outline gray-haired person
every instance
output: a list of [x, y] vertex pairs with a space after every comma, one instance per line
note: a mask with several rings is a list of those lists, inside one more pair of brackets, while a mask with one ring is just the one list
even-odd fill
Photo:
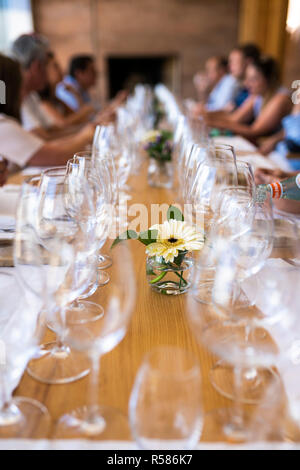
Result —
[[12, 45], [12, 55], [21, 65], [23, 81], [21, 115], [22, 123], [24, 128], [29, 131], [33, 131], [42, 137], [47, 137], [42, 130], [50, 130], [53, 125], [53, 122], [48, 114], [41, 108], [41, 101], [38, 92], [44, 89], [47, 83], [47, 72], [46, 67], [48, 58], [49, 44], [46, 38], [35, 34], [24, 34], [17, 38]]

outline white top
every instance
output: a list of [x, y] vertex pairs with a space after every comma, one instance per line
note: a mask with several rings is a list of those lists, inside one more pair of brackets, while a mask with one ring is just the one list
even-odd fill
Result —
[[30, 131], [34, 129], [39, 128], [47, 129], [54, 125], [54, 121], [52, 117], [45, 111], [41, 105], [41, 100], [39, 96], [36, 92], [32, 92], [23, 100], [21, 108], [21, 118], [24, 129]]
[[206, 107], [210, 111], [218, 111], [224, 109], [228, 104], [233, 102], [237, 95], [240, 90], [241, 86], [238, 80], [231, 75], [227, 74], [219, 81], [210, 93]]
[[44, 145], [44, 141], [24, 130], [18, 121], [3, 114], [0, 114], [0, 155], [7, 159], [8, 161], [17, 165], [20, 167], [24, 167], [37, 151]]

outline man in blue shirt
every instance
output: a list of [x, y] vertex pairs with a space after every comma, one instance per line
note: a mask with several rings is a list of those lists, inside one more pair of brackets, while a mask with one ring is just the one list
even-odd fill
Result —
[[74, 56], [71, 60], [69, 68], [69, 73], [62, 82], [57, 85], [56, 91], [56, 95], [58, 99], [65, 103], [68, 107], [74, 111], [78, 111], [83, 104], [91, 103], [91, 98], [88, 90], [96, 84], [97, 76], [97, 72], [93, 56], [89, 55]]

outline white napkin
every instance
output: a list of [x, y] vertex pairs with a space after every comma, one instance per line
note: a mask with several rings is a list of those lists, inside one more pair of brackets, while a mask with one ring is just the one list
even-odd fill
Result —
[[248, 153], [254, 152], [257, 150], [254, 144], [251, 143], [247, 140], [242, 137], [238, 136], [218, 136], [213, 139], [216, 144], [223, 144], [232, 145], [235, 149], [236, 152], [250, 152]]
[[[0, 373], [6, 385], [6, 389], [10, 394], [17, 387], [22, 377], [27, 365], [27, 361], [35, 354], [38, 343], [35, 337], [37, 315], [40, 311], [42, 307], [42, 302], [30, 292], [24, 290], [18, 279], [16, 268], [0, 268], [0, 344], [1, 348], [0, 367]], [[13, 273], [16, 277], [11, 279], [5, 276], [6, 273]]]
[[[20, 193], [20, 186], [12, 185], [6, 185], [1, 188], [0, 189], [0, 216], [8, 216], [15, 217], [16, 210]], [[1, 222], [0, 224], [0, 229], [1, 227]]]
[[258, 168], [262, 168], [272, 170], [278, 168], [278, 165], [277, 165], [271, 160], [257, 153], [239, 153], [237, 150], [237, 159], [243, 161], [247, 162], [252, 165], [253, 169], [255, 170]]

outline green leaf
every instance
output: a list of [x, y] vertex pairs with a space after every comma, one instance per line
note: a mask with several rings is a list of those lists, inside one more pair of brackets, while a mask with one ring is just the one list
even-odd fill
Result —
[[129, 230], [125, 232], [124, 232], [115, 239], [111, 246], [111, 250], [113, 248], [121, 242], [125, 240], [130, 240], [130, 239], [134, 240], [139, 238], [138, 234], [134, 231], [133, 230]]
[[148, 245], [156, 242], [158, 234], [158, 231], [156, 230], [146, 230], [148, 231], [140, 232], [138, 239], [143, 243], [143, 244], [147, 246]]
[[178, 208], [174, 206], [170, 206], [167, 212], [167, 219], [168, 221], [173, 219], [174, 220], [180, 221], [184, 221], [184, 217], [182, 213]]

